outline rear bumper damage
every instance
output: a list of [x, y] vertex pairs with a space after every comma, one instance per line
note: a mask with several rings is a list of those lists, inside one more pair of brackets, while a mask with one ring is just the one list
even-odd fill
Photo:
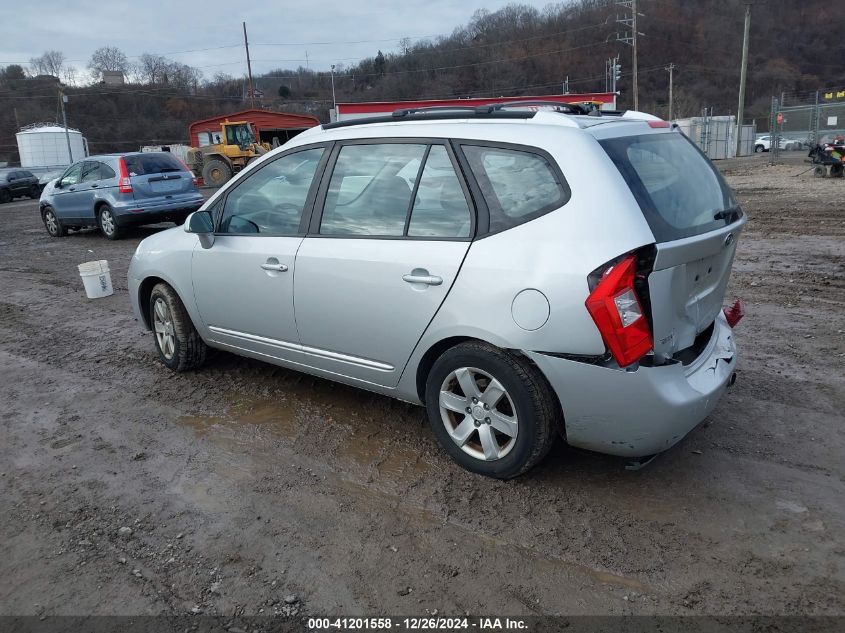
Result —
[[630, 457], [645, 457], [664, 451], [679, 441], [711, 413], [728, 385], [732, 383], [737, 356], [733, 333], [721, 312], [715, 322], [711, 339], [699, 356], [688, 365], [676, 362], [655, 367], [641, 365], [632, 372], [531, 352], [525, 352], [543, 372], [559, 397], [564, 414], [567, 440], [570, 445], [609, 454]]

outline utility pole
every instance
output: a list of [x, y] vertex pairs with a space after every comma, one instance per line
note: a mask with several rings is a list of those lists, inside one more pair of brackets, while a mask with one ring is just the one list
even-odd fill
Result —
[[59, 88], [59, 99], [63, 123], [63, 127], [64, 127], [68, 151], [69, 164], [73, 163], [72, 149], [69, 134], [66, 117], [65, 107], [65, 103], [67, 100], [67, 96], [63, 92], [61, 88]]
[[[741, 136], [745, 99], [748, 54], [751, 13], [751, 2], [745, 3], [745, 14], [743, 43], [739, 95], [739, 100], [736, 125], [736, 156], [740, 155], [742, 141]], [[780, 141], [772, 136], [772, 147], [776, 146]]]
[[673, 121], [673, 72], [675, 67], [674, 63], [670, 63], [670, 65], [666, 69], [669, 73], [669, 121]]
[[644, 17], [644, 15], [638, 12], [638, 0], [618, 0], [616, 4], [622, 6], [631, 11], [631, 18], [617, 18], [616, 22], [631, 28], [630, 36], [626, 30], [625, 37], [620, 37], [617, 33], [617, 40], [631, 46], [632, 48], [632, 82], [633, 104], [634, 111], [639, 109], [638, 86], [638, 36], [645, 34], [638, 31], [638, 17]]
[[243, 26], [244, 40], [248, 69], [249, 94], [250, 98], [251, 107], [255, 108], [254, 107], [254, 92], [253, 79], [251, 69], [251, 64], [248, 43], [247, 31], [245, 22], [243, 22]]
[[632, 70], [633, 76], [632, 81], [632, 85], [634, 104], [634, 110], [639, 110], [638, 101], [638, 67], [637, 34], [637, 19], [638, 15], [637, 8], [637, 0], [632, 0]]
[[333, 105], [335, 113], [335, 118], [337, 121], [337, 107], [335, 93], [334, 74], [335, 68], [335, 64], [331, 64], [331, 83], [332, 91]]

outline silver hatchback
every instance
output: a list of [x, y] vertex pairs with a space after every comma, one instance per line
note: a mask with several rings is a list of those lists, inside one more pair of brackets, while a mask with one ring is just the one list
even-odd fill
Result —
[[709, 414], [734, 376], [736, 353], [732, 330], [742, 310], [723, 310], [724, 295], [744, 217], [727, 185], [707, 158], [670, 124], [643, 113], [584, 115], [524, 108], [496, 107], [472, 111], [408, 111], [386, 120], [361, 120], [311, 129], [249, 166], [179, 227], [154, 235], [140, 243], [129, 268], [130, 295], [138, 319], [153, 332], [159, 359], [176, 372], [194, 368], [204, 362], [208, 347], [220, 348], [426, 406], [432, 429], [446, 451], [464, 468], [501, 479], [517, 476], [542, 460], [560, 433], [570, 445], [640, 460], [670, 448]]

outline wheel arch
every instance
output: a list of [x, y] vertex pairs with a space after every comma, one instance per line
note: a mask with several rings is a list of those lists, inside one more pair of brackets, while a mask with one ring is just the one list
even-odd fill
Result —
[[187, 309], [187, 305], [184, 298], [174, 284], [167, 279], [154, 275], [150, 275], [142, 280], [138, 288], [138, 300], [139, 310], [143, 319], [143, 325], [148, 330], [152, 330], [152, 325], [150, 321], [150, 295], [153, 288], [160, 283], [167, 285], [176, 295], [185, 307], [189, 319], [193, 320]]
[[547, 384], [553, 397], [557, 412], [558, 431], [565, 440], [565, 430], [563, 406], [556, 391], [552, 386], [546, 374], [531, 357], [525, 354], [521, 350], [501, 346], [494, 342], [477, 336], [461, 335], [454, 335], [442, 339], [430, 345], [420, 359], [416, 369], [416, 392], [420, 401], [425, 403], [425, 395], [427, 378], [434, 364], [439, 357], [448, 350], [460, 344], [468, 342], [479, 342], [498, 347], [511, 354], [520, 356], [536, 369], [539, 375]]

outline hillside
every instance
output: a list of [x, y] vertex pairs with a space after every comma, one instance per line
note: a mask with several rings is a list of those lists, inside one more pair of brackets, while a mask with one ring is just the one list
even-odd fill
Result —
[[[620, 106], [632, 105], [630, 47], [615, 40], [626, 28], [615, 21], [626, 9], [607, 0], [580, 0], [539, 9], [516, 3], [496, 12], [477, 11], [470, 23], [434, 40], [402, 41], [397, 52], [377, 52], [353, 66], [338, 65], [334, 81], [338, 101], [535, 94], [559, 92], [567, 76], [571, 92], [604, 90], [605, 59], [620, 54], [622, 69]], [[744, 3], [740, 0], [640, 0], [640, 108], [665, 116], [668, 112], [668, 64], [675, 64], [675, 116], [698, 114], [703, 107], [712, 107], [717, 115], [736, 112]], [[169, 84], [165, 78], [153, 76], [122, 86], [66, 87], [68, 123], [87, 135], [92, 152], [136, 149], [138, 145], [186, 140], [188, 123], [194, 119], [249, 107], [242, 98], [244, 80], [220, 74], [209, 80], [181, 85]], [[770, 0], [753, 5], [746, 118], [756, 118], [761, 128], [766, 128], [771, 96], [786, 91], [806, 91], [842, 83], [840, 65], [833, 62], [845, 56], [845, 46], [834, 25], [843, 25], [840, 7], [823, 1]], [[58, 119], [58, 86], [48, 78], [25, 78], [20, 67], [0, 69], [0, 160], [17, 160], [14, 133], [20, 125]], [[301, 69], [281, 69], [256, 77], [255, 84], [264, 91], [263, 107], [294, 112], [308, 112], [327, 119], [332, 97], [330, 73]]]

